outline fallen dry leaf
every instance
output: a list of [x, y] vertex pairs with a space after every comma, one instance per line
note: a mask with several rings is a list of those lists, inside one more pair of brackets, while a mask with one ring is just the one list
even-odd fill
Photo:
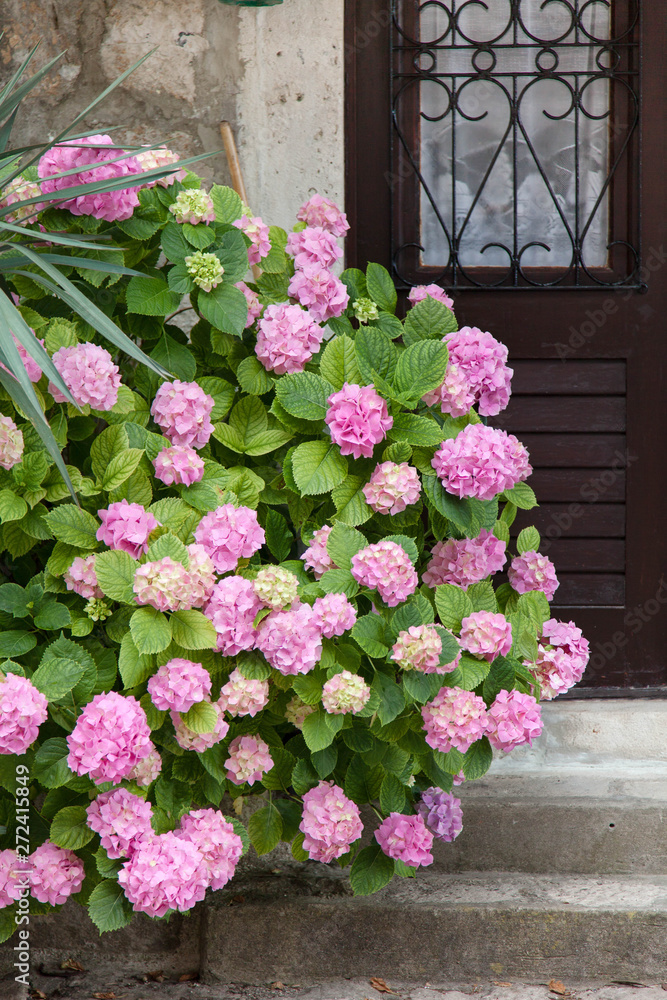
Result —
[[63, 970], [69, 970], [79, 972], [85, 972], [84, 967], [77, 961], [71, 958], [69, 958], [60, 964], [60, 968]]
[[153, 971], [148, 971], [145, 975], [145, 981], [163, 982], [165, 978], [164, 974], [162, 970], [157, 970]]
[[117, 994], [114, 992], [97, 992], [93, 993], [93, 997], [97, 1000], [117, 1000]]
[[179, 978], [178, 982], [183, 982], [196, 981], [199, 977], [199, 972], [189, 972], [182, 974]]
[[397, 995], [388, 985], [383, 979], [376, 977], [372, 977], [370, 980], [370, 984], [373, 988], [379, 992]]
[[494, 985], [500, 987], [511, 987], [513, 983], [502, 981], [492, 981], [492, 985]]
[[566, 997], [571, 995], [562, 982], [553, 979], [548, 982], [548, 987], [550, 991], [562, 996]]
[[34, 989], [31, 990], [29, 995], [31, 998], [31, 1000], [47, 1000], [47, 995], [40, 990]]
[[277, 981], [270, 984], [270, 988], [277, 990], [283, 990], [286, 988], [284, 983]]
[[234, 905], [241, 904], [245, 902], [245, 897], [241, 894], [237, 894], [229, 900], [227, 905], [231, 906]]

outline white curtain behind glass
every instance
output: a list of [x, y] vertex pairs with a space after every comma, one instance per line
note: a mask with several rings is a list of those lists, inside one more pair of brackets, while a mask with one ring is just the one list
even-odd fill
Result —
[[[535, 240], [550, 247], [550, 252], [536, 246], [523, 251], [520, 266], [568, 267], [572, 261], [572, 241], [567, 230], [583, 239], [583, 258], [588, 267], [607, 263], [608, 209], [606, 192], [595, 209], [608, 172], [609, 119], [604, 116], [609, 106], [609, 84], [604, 80], [592, 80], [582, 93], [584, 110], [600, 120], [570, 110], [571, 92], [560, 78], [537, 78], [535, 60], [541, 48], [520, 31], [516, 46], [494, 49], [497, 60], [492, 80], [453, 79], [447, 73], [473, 73], [471, 47], [457, 32], [453, 43], [446, 10], [460, 10], [461, 0], [440, 0], [422, 7], [420, 33], [422, 46], [445, 35], [434, 52], [437, 60], [430, 74], [458, 92], [460, 113], [448, 110], [448, 92], [434, 79], [421, 82], [421, 171], [451, 238], [455, 223], [459, 239], [459, 262], [464, 266], [510, 266], [509, 255], [498, 247], [480, 251], [488, 243], [502, 243], [514, 254]], [[475, 4], [463, 10], [458, 23], [460, 31], [476, 42], [490, 40], [501, 34], [510, 20], [510, 0], [486, 0], [487, 9]], [[565, 8], [556, 2], [541, 10], [542, 0], [524, 0], [519, 6], [526, 30], [547, 43], [565, 32], [571, 20]], [[425, 191], [421, 200], [422, 263], [443, 266], [449, 258], [449, 242]], [[574, 88], [574, 72], [599, 74], [595, 61], [600, 45], [573, 48], [574, 30], [555, 47], [559, 57], [558, 74]], [[601, 2], [588, 6], [584, 26], [596, 39], [610, 38], [609, 8]], [[519, 101], [519, 117], [526, 136], [517, 131], [516, 150], [510, 120], [510, 102], [502, 87]], [[487, 66], [491, 57], [486, 52], [477, 56], [480, 69]], [[545, 52], [540, 58], [543, 67], [552, 68], [553, 57]], [[499, 42], [501, 46], [514, 42], [511, 29]], [[430, 68], [432, 59], [424, 52], [421, 67]], [[554, 194], [550, 193], [536, 161], [540, 164]], [[512, 80], [511, 73], [535, 73]], [[545, 111], [554, 116], [566, 115], [561, 121], [546, 117]], [[579, 76], [580, 89], [589, 77]], [[575, 167], [578, 149], [578, 191]]]

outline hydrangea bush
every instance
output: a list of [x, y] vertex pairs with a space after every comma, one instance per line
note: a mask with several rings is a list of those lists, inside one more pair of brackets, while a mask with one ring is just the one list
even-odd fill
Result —
[[[137, 910], [155, 917], [189, 908], [228, 882], [248, 845], [263, 855], [285, 840], [296, 859], [349, 866], [353, 891], [367, 894], [432, 862], [434, 840], [452, 842], [465, 822], [452, 786], [484, 775], [497, 753], [530, 743], [541, 733], [540, 702], [565, 691], [582, 677], [589, 646], [574, 623], [556, 621], [548, 607], [558, 582], [534, 527], [509, 538], [516, 512], [534, 507], [528, 452], [515, 437], [486, 423], [506, 405], [512, 385], [506, 349], [487, 332], [457, 326], [452, 301], [436, 285], [412, 290], [404, 322], [395, 315], [397, 295], [389, 274], [376, 264], [335, 274], [348, 222], [335, 204], [317, 194], [303, 205], [292, 233], [265, 224], [227, 187], [204, 189], [196, 175], [183, 172], [144, 187], [67, 200], [68, 178], [60, 178], [63, 205], [38, 212], [46, 245], [50, 231], [104, 235], [110, 248], [96, 253], [135, 274], [71, 269], [79, 287], [174, 378], [170, 382], [101, 345], [95, 331], [23, 271], [11, 284], [24, 318], [43, 342], [78, 406], [67, 403], [43, 375], [28, 369], [77, 491], [77, 504], [33, 427], [0, 389], [0, 545], [5, 582], [0, 586], [0, 869], [2, 932], [9, 937], [21, 878], [29, 880], [33, 908], [58, 906], [71, 896], [86, 905], [99, 930], [121, 928]], [[26, 184], [50, 187], [49, 176], [65, 167], [93, 175], [104, 158], [81, 143], [53, 150]], [[141, 169], [141, 155], [101, 168], [130, 173]], [[195, 321], [187, 335], [174, 320], [179, 312]], [[21, 827], [29, 827], [30, 847], [21, 848]], [[167, 150], [156, 150], [152, 159], [173, 163]]]

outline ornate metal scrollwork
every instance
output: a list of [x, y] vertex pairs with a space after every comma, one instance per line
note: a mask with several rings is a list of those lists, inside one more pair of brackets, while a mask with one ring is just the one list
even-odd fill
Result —
[[641, 256], [639, 206], [640, 0], [427, 0], [395, 0], [393, 34], [393, 118], [396, 137], [394, 267], [408, 284], [427, 279], [454, 288], [542, 288], [641, 287], [638, 277]]

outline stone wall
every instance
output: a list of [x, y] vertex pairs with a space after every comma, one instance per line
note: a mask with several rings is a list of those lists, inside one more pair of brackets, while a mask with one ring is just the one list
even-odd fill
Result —
[[[5, 0], [0, 6], [0, 77], [4, 81], [37, 42], [42, 42], [32, 65], [38, 69], [63, 50], [64, 56], [22, 108], [12, 139], [15, 145], [39, 141], [57, 134], [121, 73], [152, 48], [156, 50], [112, 95], [86, 118], [81, 127], [106, 130], [119, 125], [114, 135], [127, 142], [148, 143], [162, 140], [184, 157], [221, 149], [219, 121], [230, 120], [237, 136], [251, 207], [272, 223], [290, 224], [297, 206], [316, 189], [341, 201], [343, 194], [343, 0], [290, 0], [273, 8], [236, 8], [208, 0]], [[224, 183], [229, 179], [224, 155], [217, 154], [195, 168], [208, 178]]]

